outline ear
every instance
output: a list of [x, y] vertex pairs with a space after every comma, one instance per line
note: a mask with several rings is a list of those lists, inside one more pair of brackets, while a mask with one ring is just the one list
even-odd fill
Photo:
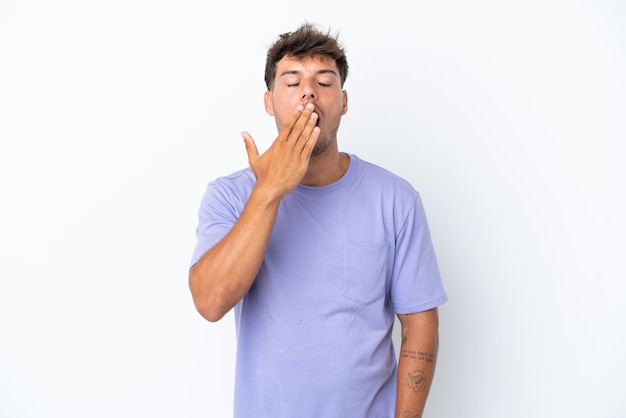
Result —
[[264, 95], [264, 103], [266, 112], [271, 116], [274, 116], [273, 103], [272, 92], [269, 90], [267, 90]]
[[347, 113], [348, 109], [348, 95], [346, 90], [343, 90], [342, 95], [343, 93], [343, 102], [342, 115], [344, 115]]

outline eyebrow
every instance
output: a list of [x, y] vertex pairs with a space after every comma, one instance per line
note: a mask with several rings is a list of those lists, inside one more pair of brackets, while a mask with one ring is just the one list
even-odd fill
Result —
[[[322, 74], [326, 74], [331, 73], [329, 74], [337, 75], [337, 72], [331, 69], [323, 69], [316, 72], [316, 75]], [[295, 70], [288, 70], [280, 74], [280, 77], [288, 75], [296, 75], [301, 73], [301, 71]]]

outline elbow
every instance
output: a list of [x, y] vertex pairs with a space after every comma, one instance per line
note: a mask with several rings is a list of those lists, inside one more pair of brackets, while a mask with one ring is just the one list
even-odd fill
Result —
[[217, 322], [230, 310], [222, 303], [220, 303], [219, 299], [206, 290], [200, 291], [192, 287], [192, 296], [195, 307], [199, 314], [209, 322]]
[[217, 309], [216, 304], [206, 303], [202, 303], [198, 301], [194, 297], [194, 302], [196, 309], [201, 316], [205, 319], [210, 322], [216, 322], [223, 318], [227, 311], [221, 309]]
[[209, 322], [217, 322], [229, 311], [215, 294], [215, 290], [208, 289], [206, 285], [202, 286], [199, 279], [194, 273], [193, 267], [189, 275], [189, 285], [195, 307], [199, 314]]

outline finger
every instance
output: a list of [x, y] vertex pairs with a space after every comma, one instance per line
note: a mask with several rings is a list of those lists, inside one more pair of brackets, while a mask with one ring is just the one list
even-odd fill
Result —
[[[316, 126], [319, 116], [316, 112], [312, 112], [305, 124], [297, 140], [292, 141], [293, 147], [297, 148], [301, 151], [306, 145]], [[291, 132], [295, 135], [296, 128]], [[319, 131], [318, 134], [319, 137]]]
[[302, 117], [302, 114], [305, 109], [304, 105], [298, 105], [283, 124], [280, 129], [279, 134], [276, 140], [284, 141], [288, 140], [292, 130], [297, 121]]
[[303, 145], [301, 153], [301, 157], [308, 159], [311, 155], [314, 148], [318, 140], [321, 131], [319, 127], [314, 126], [312, 130], [310, 135], [303, 141]]
[[255, 143], [252, 137], [248, 132], [245, 131], [241, 133], [241, 135], [244, 139], [244, 143], [248, 157], [248, 158], [250, 162], [253, 158], [257, 158], [259, 155], [259, 153]]
[[309, 117], [300, 135], [301, 139], [308, 139], [311, 134], [316, 126], [319, 116], [316, 112], [313, 112]]
[[301, 139], [304, 132], [309, 127], [307, 137], [315, 125], [318, 115], [314, 111], [315, 108], [313, 104], [307, 104], [296, 121], [291, 130], [287, 139], [287, 141], [293, 141], [293, 146]]

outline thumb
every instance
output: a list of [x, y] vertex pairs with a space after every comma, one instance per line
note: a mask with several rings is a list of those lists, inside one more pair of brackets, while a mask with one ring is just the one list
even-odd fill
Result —
[[244, 144], [248, 155], [248, 159], [250, 160], [255, 157], [259, 157], [259, 153], [255, 143], [252, 137], [248, 132], [244, 131], [244, 132], [240, 133], [244, 140]]

